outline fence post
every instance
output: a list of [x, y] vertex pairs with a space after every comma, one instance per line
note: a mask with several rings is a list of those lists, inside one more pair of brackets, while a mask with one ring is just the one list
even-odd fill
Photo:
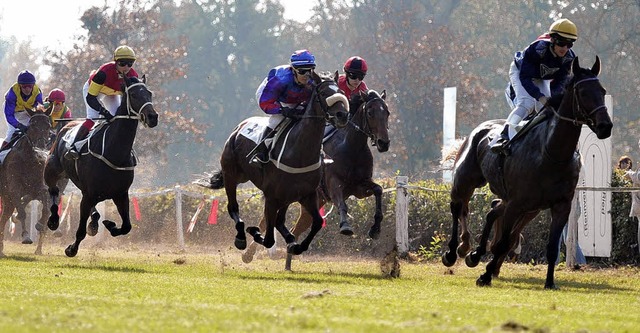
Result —
[[176, 218], [177, 238], [178, 244], [181, 250], [184, 250], [185, 245], [184, 242], [183, 226], [182, 215], [182, 193], [179, 186], [176, 186], [175, 189], [176, 195], [175, 193]]
[[398, 249], [398, 254], [406, 254], [409, 248], [408, 243], [408, 176], [397, 176], [396, 179], [396, 242]]

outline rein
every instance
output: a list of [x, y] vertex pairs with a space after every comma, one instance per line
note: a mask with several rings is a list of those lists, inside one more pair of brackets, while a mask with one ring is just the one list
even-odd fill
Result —
[[149, 101], [143, 104], [136, 112], [131, 105], [131, 100], [129, 90], [134, 87], [140, 85], [147, 87], [143, 82], [139, 82], [125, 87], [125, 91], [127, 102], [127, 111], [128, 115], [117, 115], [112, 118], [112, 120], [119, 119], [128, 119], [137, 120], [143, 123], [144, 126], [147, 127], [147, 125], [144, 121], [144, 115], [141, 114], [142, 110], [148, 105], [154, 105]]
[[[376, 144], [376, 137], [373, 132], [371, 132], [370, 126], [366, 114], [363, 114], [363, 124], [360, 126], [350, 119], [348, 122], [353, 128], [362, 133], [373, 141], [373, 146], [377, 145]], [[363, 112], [361, 113], [365, 113], [371, 103], [375, 101], [383, 101], [382, 98], [377, 97], [370, 99], [363, 104], [362, 111], [358, 111], [358, 113]]]
[[587, 120], [580, 120], [576, 117], [577, 118], [571, 118], [565, 117], [561, 115], [552, 107], [551, 109], [557, 118], [570, 122], [576, 126], [589, 125], [593, 124], [592, 120], [589, 118], [592, 114], [606, 107], [604, 104], [597, 107], [587, 113], [582, 111], [578, 98], [577, 89], [578, 85], [585, 82], [592, 81], [599, 81], [598, 77], [594, 77], [577, 81], [573, 86], [572, 107], [574, 111], [574, 117], [577, 110], [582, 117]]

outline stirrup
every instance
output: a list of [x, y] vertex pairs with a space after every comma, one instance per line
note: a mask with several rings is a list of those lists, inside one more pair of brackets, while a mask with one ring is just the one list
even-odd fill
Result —
[[72, 148], [67, 151], [64, 156], [65, 159], [70, 160], [76, 160], [79, 158], [79, 154], [77, 150], [72, 147]]
[[262, 159], [259, 155], [261, 154], [255, 154], [250, 160], [249, 164], [258, 166], [260, 165], [269, 163], [269, 159], [267, 158], [266, 160]]
[[491, 152], [498, 154], [504, 153], [505, 152], [505, 148], [509, 142], [509, 140], [504, 138], [500, 138], [494, 145], [490, 147]]

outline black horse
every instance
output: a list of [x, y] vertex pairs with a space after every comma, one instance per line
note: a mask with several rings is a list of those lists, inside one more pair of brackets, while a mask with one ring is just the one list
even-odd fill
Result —
[[52, 230], [56, 230], [59, 225], [58, 207], [60, 190], [57, 185], [60, 178], [67, 177], [83, 192], [80, 207], [80, 222], [77, 229], [75, 242], [66, 248], [65, 254], [70, 257], [76, 256], [81, 241], [87, 236], [87, 221], [94, 205], [110, 198], [116, 206], [122, 220], [122, 228], [117, 228], [114, 222], [106, 220], [103, 223], [112, 236], [125, 235], [131, 230], [129, 211], [129, 198], [128, 191], [134, 179], [134, 163], [132, 155], [133, 146], [139, 121], [152, 129], [158, 122], [158, 116], [152, 104], [152, 94], [147, 88], [144, 76], [141, 82], [136, 78], [126, 79], [123, 88], [123, 98], [114, 118], [95, 132], [89, 139], [87, 153], [83, 153], [78, 160], [68, 160], [63, 157], [68, 149], [64, 139], [65, 134], [75, 127], [77, 123], [68, 124], [60, 131], [52, 148], [44, 170], [44, 177], [52, 202], [47, 226]]
[[[479, 286], [490, 285], [492, 277], [497, 275], [508, 251], [518, 242], [520, 233], [527, 223], [542, 210], [550, 209], [552, 218], [547, 249], [548, 266], [545, 287], [555, 289], [554, 278], [555, 261], [558, 253], [558, 242], [569, 215], [581, 165], [579, 155], [576, 149], [582, 127], [585, 123], [601, 139], [609, 138], [613, 125], [604, 103], [605, 91], [597, 77], [600, 71], [600, 60], [597, 56], [592, 69], [580, 68], [577, 57], [572, 63], [572, 76], [562, 95], [554, 96], [539, 116], [544, 119], [518, 140], [513, 141], [508, 156], [495, 154], [490, 151], [488, 144], [492, 136], [497, 136], [505, 121], [488, 121], [475, 128], [457, 152], [450, 206], [453, 219], [451, 239], [442, 258], [444, 265], [452, 267], [458, 256], [466, 256], [470, 247], [470, 237], [467, 229], [468, 203], [475, 189], [489, 183], [491, 191], [501, 199], [493, 202], [492, 207], [486, 218], [479, 246], [465, 258], [468, 266], [475, 267], [486, 252], [486, 245], [495, 220], [497, 224], [491, 250], [493, 258], [476, 282]], [[458, 223], [463, 227], [460, 237], [462, 243], [458, 246]]]
[[[329, 75], [321, 76], [312, 71], [312, 77], [315, 84], [310, 102], [301, 118], [288, 130], [283, 130], [282, 136], [285, 140], [279, 140], [274, 144], [273, 151], [278, 152], [278, 157], [261, 168], [250, 166], [247, 157], [256, 145], [253, 141], [239, 134], [247, 124], [246, 120], [236, 127], [226, 143], [221, 158], [221, 171], [216, 172], [211, 178], [196, 183], [214, 189], [225, 188], [228, 200], [227, 211], [236, 223], [235, 247], [242, 250], [247, 246], [244, 223], [240, 217], [236, 193], [237, 186], [249, 180], [264, 193], [265, 201], [264, 213], [267, 223], [266, 233], [263, 239], [258, 227], [248, 227], [247, 232], [252, 235], [254, 241], [270, 249], [275, 243], [273, 228], [277, 228], [288, 244], [288, 253], [299, 254], [307, 250], [311, 241], [322, 226], [322, 218], [319, 213], [316, 190], [321, 178], [320, 155], [324, 126], [327, 120], [334, 122], [339, 127], [345, 126], [348, 118], [348, 103], [346, 97], [340, 93], [336, 83]], [[301, 244], [297, 244], [294, 237], [285, 226], [286, 213], [290, 204], [297, 201], [313, 215], [313, 223], [311, 231]]]
[[15, 209], [17, 212], [17, 219], [20, 223], [22, 228], [22, 244], [29, 244], [33, 242], [29, 234], [29, 229], [26, 222], [26, 206], [31, 200], [36, 200], [42, 203], [42, 215], [36, 226], [37, 230], [41, 231], [35, 254], [41, 254], [44, 235], [44, 219], [47, 211], [46, 207], [47, 197], [43, 181], [41, 177], [47, 157], [46, 145], [50, 128], [49, 114], [37, 111], [25, 110], [31, 116], [27, 133], [17, 139], [0, 167], [0, 197], [2, 201], [2, 213], [0, 217], [0, 257], [4, 257], [3, 244], [5, 226]]

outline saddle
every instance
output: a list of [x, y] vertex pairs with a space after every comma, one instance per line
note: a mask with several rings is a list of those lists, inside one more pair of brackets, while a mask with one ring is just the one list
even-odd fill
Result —
[[[132, 168], [137, 166], [137, 158], [134, 150], [131, 151], [131, 157], [127, 165], [116, 166], [112, 164], [103, 156], [105, 148], [103, 138], [107, 131], [106, 130], [102, 133], [102, 137], [97, 137], [96, 134], [101, 128], [107, 125], [107, 122], [101, 122], [96, 122], [85, 138], [76, 142], [75, 145], [78, 152], [81, 156], [84, 155], [91, 154], [104, 161], [106, 164], [115, 169], [122, 168]], [[73, 127], [71, 130], [67, 131], [62, 139], [65, 143], [65, 148], [70, 149], [74, 139], [81, 125], [80, 124]], [[95, 152], [89, 150], [88, 142], [93, 139], [101, 141], [101, 150]], [[92, 137], [96, 136], [96, 138]]]

